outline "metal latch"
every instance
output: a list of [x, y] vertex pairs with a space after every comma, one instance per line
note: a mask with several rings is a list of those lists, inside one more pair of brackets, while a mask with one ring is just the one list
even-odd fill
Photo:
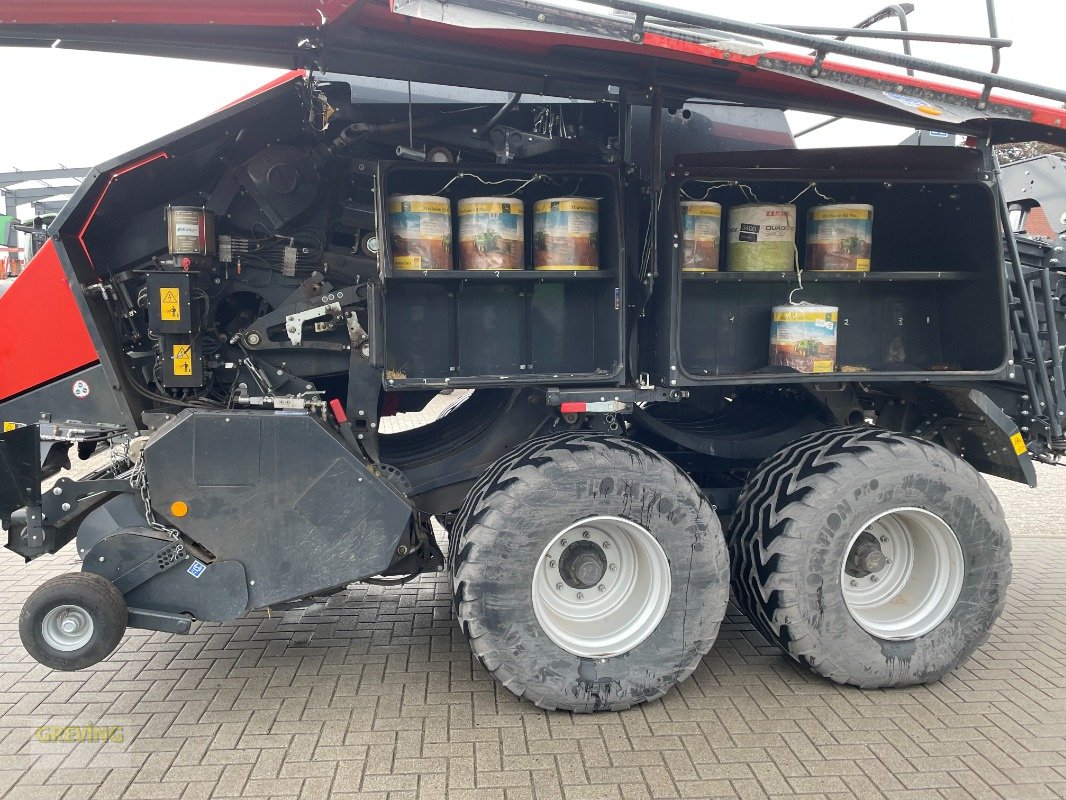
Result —
[[298, 346], [302, 343], [303, 323], [307, 321], [329, 316], [342, 316], [341, 302], [331, 302], [324, 305], [291, 314], [285, 317], [287, 334], [292, 346]]

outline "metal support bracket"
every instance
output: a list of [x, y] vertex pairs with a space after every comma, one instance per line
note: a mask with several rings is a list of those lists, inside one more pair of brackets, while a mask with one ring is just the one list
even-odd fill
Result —
[[562, 413], [622, 413], [632, 410], [634, 403], [651, 402], [678, 402], [688, 397], [688, 391], [679, 389], [654, 386], [642, 386], [638, 388], [586, 389], [570, 389], [550, 388], [546, 389], [546, 406], [559, 408]]

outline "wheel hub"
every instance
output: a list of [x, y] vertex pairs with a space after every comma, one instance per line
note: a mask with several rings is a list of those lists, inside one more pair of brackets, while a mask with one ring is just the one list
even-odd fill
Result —
[[848, 565], [844, 568], [847, 574], [860, 577], [865, 577], [879, 572], [886, 567], [889, 561], [878, 540], [867, 532], [863, 531], [851, 549], [848, 560]]
[[86, 609], [76, 605], [61, 605], [50, 610], [41, 621], [41, 634], [48, 645], [58, 651], [69, 652], [80, 649], [92, 638], [94, 627], [92, 618]]
[[605, 553], [600, 544], [585, 539], [568, 545], [559, 558], [559, 570], [565, 584], [575, 589], [587, 589], [599, 584], [607, 571], [608, 563]]
[[881, 514], [870, 521], [851, 539], [841, 570], [842, 593], [850, 614], [859, 625], [874, 636], [891, 640], [909, 640], [928, 633], [949, 615], [960, 595], [965, 573], [965, 565], [960, 543], [952, 529], [939, 517], [923, 509], [901, 508]]
[[656, 538], [643, 526], [620, 517], [598, 516], [575, 523], [554, 536], [544, 550], [534, 570], [532, 597], [534, 611], [544, 632], [561, 648], [579, 656], [605, 658], [627, 652], [641, 643], [657, 626], [665, 613], [670, 594], [670, 564]]

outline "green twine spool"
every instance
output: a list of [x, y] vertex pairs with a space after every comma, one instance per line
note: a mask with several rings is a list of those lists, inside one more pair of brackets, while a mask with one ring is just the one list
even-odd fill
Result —
[[789, 271], [794, 269], [796, 260], [796, 207], [792, 205], [746, 204], [729, 209], [726, 267], [730, 271]]

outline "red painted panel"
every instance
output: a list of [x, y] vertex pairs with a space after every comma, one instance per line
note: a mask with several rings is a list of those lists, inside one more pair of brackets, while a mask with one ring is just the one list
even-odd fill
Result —
[[257, 96], [286, 83], [288, 83], [300, 78], [304, 77], [308, 74], [306, 70], [295, 69], [286, 72], [258, 88], [232, 101], [219, 109], [219, 111], [231, 108], [249, 99]]
[[358, 0], [185, 0], [179, 3], [167, 3], [156, 0], [111, 0], [107, 2], [86, 2], [82, 0], [0, 0], [0, 20], [6, 23], [27, 24], [126, 24], [229, 25], [281, 27], [320, 27], [355, 4]]
[[53, 243], [48, 241], [26, 268], [23, 273], [0, 298], [0, 400], [46, 383], [58, 377], [95, 362], [98, 358], [81, 313], [77, 306]]

